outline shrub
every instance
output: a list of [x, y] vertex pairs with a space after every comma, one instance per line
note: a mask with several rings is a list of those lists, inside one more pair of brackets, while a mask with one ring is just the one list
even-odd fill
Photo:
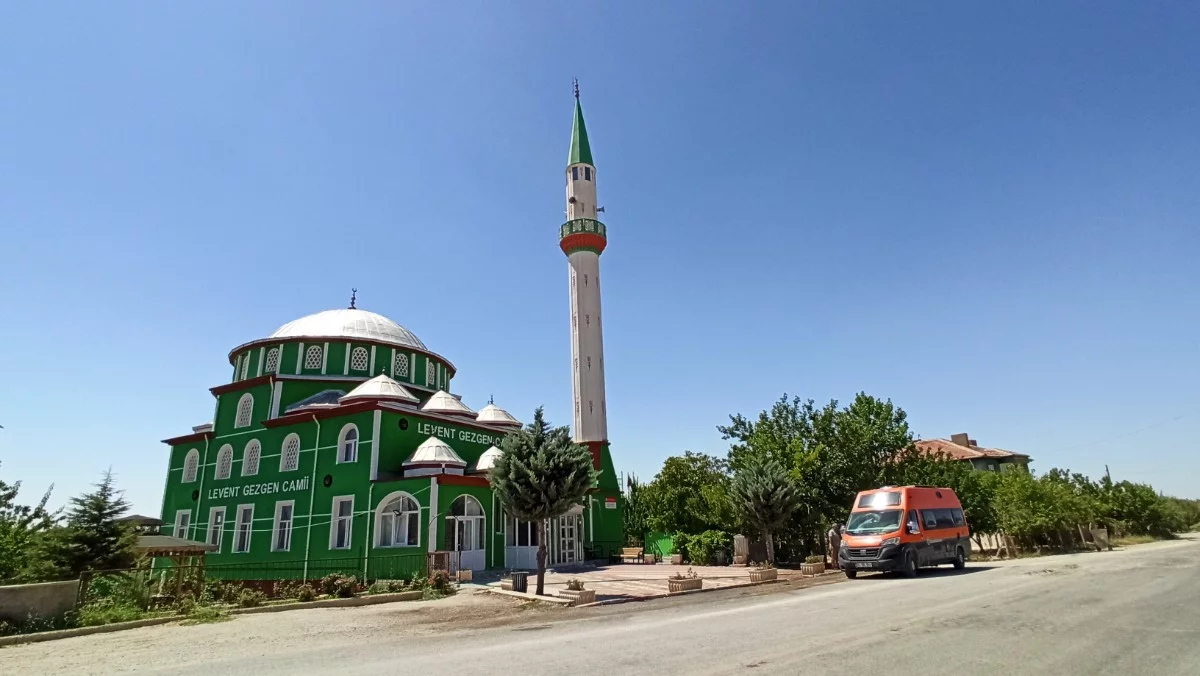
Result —
[[584, 582], [578, 579], [572, 578], [567, 583], [567, 589], [573, 591], [583, 591], [585, 587]]
[[709, 530], [688, 539], [689, 561], [695, 565], [707, 565], [713, 562], [719, 552], [731, 550], [732, 536], [724, 531]]
[[402, 580], [378, 580], [368, 589], [368, 593], [372, 594], [395, 593], [404, 591], [406, 587]]
[[669, 579], [676, 580], [690, 579], [694, 579], [698, 577], [697, 573], [696, 573], [689, 567], [686, 573], [676, 573], [670, 576]]
[[142, 619], [146, 613], [140, 608], [131, 605], [114, 603], [111, 599], [103, 598], [79, 608], [78, 615], [78, 625], [83, 626], [96, 626]]
[[0, 620], [0, 636], [7, 636], [16, 634], [18, 630], [16, 626], [5, 620]]
[[691, 540], [691, 536], [685, 533], [675, 533], [672, 538], [673, 552], [682, 556], [683, 560], [690, 561], [691, 557], [689, 549], [689, 545]]
[[338, 573], [331, 573], [320, 580], [321, 589], [324, 594], [341, 598], [348, 598], [353, 596], [358, 585], [357, 578], [353, 576], [348, 576]]
[[451, 586], [450, 577], [448, 572], [443, 570], [436, 570], [428, 581], [428, 587], [438, 592], [445, 593], [450, 590]]
[[247, 588], [243, 588], [238, 596], [237, 605], [242, 608], [251, 608], [261, 606], [267, 599], [266, 595], [262, 592]]
[[317, 595], [315, 590], [310, 584], [302, 584], [295, 588], [295, 590], [293, 598], [301, 602], [309, 602], [315, 600]]
[[188, 624], [208, 623], [221, 621], [229, 619], [228, 611], [220, 608], [208, 605], [197, 605], [188, 616]]
[[177, 613], [181, 615], [190, 615], [195, 610], [197, 603], [193, 597], [189, 596], [183, 596], [177, 600], [174, 607]]
[[825, 563], [825, 555], [810, 555], [805, 557], [804, 563], [810, 564]]
[[85, 599], [85, 604], [104, 600], [110, 601], [112, 605], [134, 607], [144, 610], [149, 607], [151, 598], [151, 580], [135, 573], [98, 573], [89, 581]]

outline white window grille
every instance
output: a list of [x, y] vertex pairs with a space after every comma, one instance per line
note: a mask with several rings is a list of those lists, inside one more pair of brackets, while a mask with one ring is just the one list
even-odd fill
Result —
[[225, 445], [218, 451], [216, 466], [216, 474], [215, 478], [219, 480], [228, 479], [230, 476], [232, 467], [233, 451], [231, 445]]
[[436, 363], [430, 359], [426, 359], [426, 386], [431, 387], [435, 386], [436, 380]]
[[280, 469], [281, 472], [294, 471], [298, 469], [298, 465], [300, 445], [300, 440], [297, 435], [291, 434], [285, 439], [281, 456]]
[[272, 551], [290, 551], [291, 538], [294, 515], [294, 501], [281, 501], [276, 504], [276, 510], [274, 524], [272, 544]]
[[198, 449], [192, 449], [187, 454], [185, 458], [183, 471], [182, 482], [185, 483], [196, 482], [200, 455]]
[[267, 353], [265, 360], [264, 369], [264, 373], [275, 373], [278, 368], [280, 353], [278, 348], [271, 348]]
[[408, 377], [409, 373], [409, 359], [407, 354], [396, 354], [395, 356], [393, 368], [393, 378]]
[[321, 369], [323, 361], [323, 348], [318, 345], [312, 345], [307, 348], [305, 356], [304, 369]]
[[246, 393], [239, 400], [234, 424], [234, 428], [240, 428], [250, 426], [252, 421], [254, 401], [252, 394]]
[[238, 508], [237, 519], [235, 527], [234, 553], [244, 553], [249, 552], [250, 548], [251, 537], [253, 529], [253, 505], [240, 505]]
[[250, 353], [247, 353], [243, 358], [241, 368], [240, 380], [245, 380], [248, 375], [250, 360]]
[[420, 541], [420, 508], [415, 499], [407, 493], [401, 493], [381, 507], [378, 513], [376, 539], [377, 547], [403, 547], [418, 546]]
[[357, 461], [358, 441], [358, 430], [354, 424], [344, 426], [340, 435], [338, 458], [337, 463], [348, 463]]
[[244, 450], [241, 476], [252, 476], [257, 474], [261, 455], [261, 444], [256, 440], [251, 440], [246, 446]]
[[210, 511], [210, 515], [208, 527], [207, 544], [218, 546], [217, 553], [220, 553], [222, 545], [225, 515], [225, 507], [213, 507]]
[[354, 371], [364, 371], [368, 370], [369, 362], [369, 353], [367, 349], [363, 347], [356, 347], [351, 351], [350, 369]]
[[353, 510], [353, 496], [334, 498], [331, 518], [330, 549], [349, 549], [351, 545]]

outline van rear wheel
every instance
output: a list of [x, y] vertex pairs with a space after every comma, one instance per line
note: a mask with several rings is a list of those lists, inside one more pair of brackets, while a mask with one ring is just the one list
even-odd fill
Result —
[[953, 565], [954, 569], [961, 570], [965, 568], [966, 562], [966, 558], [964, 550], [962, 547], [957, 547]]
[[901, 572], [904, 577], [911, 578], [915, 578], [917, 573], [917, 565], [915, 555], [911, 549], [904, 552], [903, 558]]

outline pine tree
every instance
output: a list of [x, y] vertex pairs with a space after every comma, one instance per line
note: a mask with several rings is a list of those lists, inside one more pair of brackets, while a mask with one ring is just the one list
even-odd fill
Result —
[[104, 570], [131, 568], [136, 560], [134, 549], [136, 537], [131, 528], [115, 520], [129, 510], [129, 505], [123, 496], [123, 492], [115, 489], [112, 471], [107, 470], [93, 491], [71, 499], [66, 519], [68, 526], [54, 548], [61, 565], [76, 574], [89, 570]]
[[507, 435], [501, 445], [502, 455], [496, 462], [490, 474], [490, 482], [495, 495], [508, 513], [519, 519], [536, 524], [538, 538], [536, 594], [543, 595], [546, 553], [545, 521], [564, 514], [574, 506], [583, 502], [588, 491], [593, 487], [598, 474], [593, 468], [591, 455], [586, 448], [573, 442], [567, 427], [551, 427], [545, 420], [540, 406], [535, 411], [533, 421], [524, 428]]
[[731, 486], [731, 496], [735, 507], [747, 522], [760, 530], [766, 539], [768, 561], [774, 562], [774, 548], [773, 535], [776, 530], [786, 524], [800, 504], [800, 496], [795, 484], [782, 465], [773, 460], [752, 459], [735, 473]]
[[10, 485], [0, 478], [0, 584], [10, 581], [41, 581], [33, 572], [40, 538], [55, 526], [59, 514], [47, 511], [46, 507], [53, 485], [43, 496], [39, 503], [33, 506], [16, 504], [16, 500], [21, 487], [20, 480]]

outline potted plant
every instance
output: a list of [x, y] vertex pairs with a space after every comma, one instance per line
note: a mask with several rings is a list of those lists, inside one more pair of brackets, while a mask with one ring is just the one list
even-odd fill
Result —
[[690, 567], [686, 573], [676, 573], [668, 578], [668, 590], [670, 594], [680, 593], [686, 591], [702, 589], [703, 579], [698, 576]]
[[682, 553], [674, 553], [671, 556], [670, 564], [675, 565], [683, 565], [683, 557]]
[[753, 583], [758, 583], [772, 581], [776, 580], [778, 575], [778, 570], [769, 562], [764, 562], [750, 569], [750, 581]]
[[823, 573], [825, 569], [825, 557], [822, 555], [810, 555], [805, 558], [804, 562], [801, 566], [801, 573], [805, 575], [818, 575]]
[[596, 602], [595, 594], [595, 590], [586, 590], [583, 581], [573, 578], [568, 581], [566, 589], [559, 592], [559, 596], [572, 600], [571, 606], [577, 606]]

